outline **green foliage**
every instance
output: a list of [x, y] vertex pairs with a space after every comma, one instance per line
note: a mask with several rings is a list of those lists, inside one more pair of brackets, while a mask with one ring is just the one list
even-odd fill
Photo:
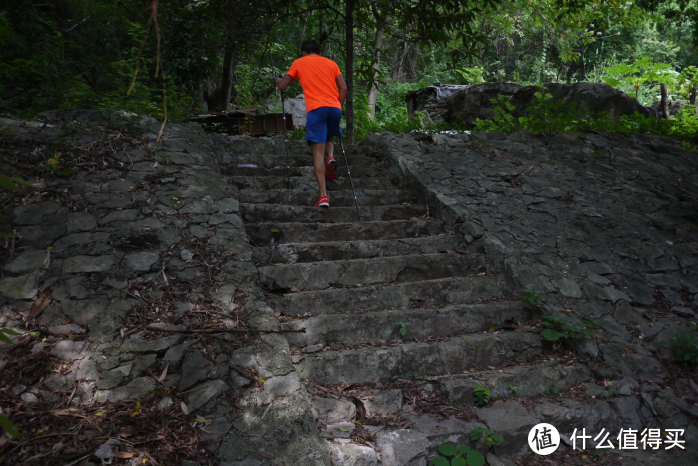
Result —
[[20, 433], [12, 422], [8, 418], [1, 414], [0, 415], [0, 426], [3, 430], [11, 435], [16, 438], [20, 438]]
[[571, 324], [567, 319], [555, 317], [548, 315], [544, 315], [541, 325], [545, 328], [542, 332], [542, 337], [548, 341], [557, 341], [561, 339], [567, 339], [590, 338], [594, 337], [594, 332], [599, 329], [598, 323], [588, 318], [583, 318], [582, 324]]
[[5, 176], [0, 174], [0, 187], [13, 191], [17, 191], [23, 186], [29, 186], [29, 183], [20, 177], [13, 177]]
[[511, 113], [515, 108], [504, 95], [490, 101], [496, 105], [493, 118], [489, 120], [476, 119], [474, 127], [475, 131], [496, 131], [511, 132], [524, 129], [536, 134], [541, 134], [548, 137], [566, 131], [588, 131], [592, 130], [622, 133], [643, 133], [674, 136], [679, 138], [694, 139], [698, 133], [698, 116], [692, 107], [685, 107], [676, 115], [668, 120], [647, 117], [636, 112], [632, 115], [621, 115], [616, 122], [607, 114], [595, 114], [583, 105], [565, 104], [551, 96], [543, 86], [540, 91], [536, 92], [531, 103], [526, 109], [527, 115], [516, 119]]
[[491, 399], [491, 390], [479, 383], [473, 391], [473, 396], [474, 402], [476, 406], [483, 406], [489, 403]]
[[484, 456], [478, 451], [466, 445], [461, 445], [457, 446], [449, 443], [439, 445], [438, 449], [439, 455], [428, 462], [429, 466], [485, 466], [485, 461]]
[[485, 446], [489, 449], [499, 444], [503, 443], [504, 439], [502, 435], [491, 430], [487, 428], [477, 427], [472, 430], [470, 434], [471, 440], [473, 442], [481, 441]]
[[675, 361], [680, 363], [684, 363], [691, 366], [698, 366], [698, 324], [694, 323], [689, 323], [688, 326], [690, 331], [677, 334], [666, 340], [659, 341], [662, 344], [669, 344]]
[[19, 333], [14, 330], [10, 328], [4, 327], [5, 328], [0, 328], [0, 341], [5, 343], [8, 344], [12, 344], [12, 339], [11, 341], [10, 336], [17, 336], [21, 334]]
[[528, 289], [524, 289], [521, 299], [525, 302], [527, 306], [535, 308], [540, 307], [545, 300], [545, 298], [543, 294], [533, 288]]
[[403, 322], [395, 322], [391, 325], [396, 326], [399, 328], [399, 332], [402, 338], [406, 336], [408, 324]]
[[631, 95], [633, 95], [646, 105], [650, 105], [653, 99], [651, 92], [658, 85], [663, 84], [670, 86], [676, 84], [676, 76], [678, 75], [670, 64], [653, 62], [649, 57], [644, 56], [634, 61], [632, 64], [621, 63], [611, 66], [605, 67], [606, 75], [604, 79], [605, 83], [622, 90]]

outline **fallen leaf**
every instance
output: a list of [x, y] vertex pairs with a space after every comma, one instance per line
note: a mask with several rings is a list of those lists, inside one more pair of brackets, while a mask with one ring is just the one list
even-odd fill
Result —
[[169, 366], [169, 362], [158, 379], [159, 382], [163, 382], [167, 375], [168, 370]]
[[114, 457], [122, 459], [128, 459], [133, 457], [134, 455], [133, 453], [127, 452], [118, 451], [113, 453]]
[[28, 317], [30, 319], [34, 319], [46, 309], [52, 300], [51, 291], [50, 287], [43, 290], [39, 295], [32, 305]]
[[630, 350], [629, 348], [625, 348], [625, 351], [630, 354], [634, 354], [634, 351]]
[[187, 405], [183, 402], [181, 402], [181, 406], [182, 412], [186, 415], [190, 414], [189, 413], [189, 410]]
[[275, 456], [265, 452], [261, 451], [257, 452], [263, 457], [269, 459], [274, 459], [275, 457]]

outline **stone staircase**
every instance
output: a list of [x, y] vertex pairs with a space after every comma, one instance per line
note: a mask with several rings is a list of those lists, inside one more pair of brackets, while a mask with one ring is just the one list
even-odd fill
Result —
[[[321, 432], [329, 441], [334, 464], [389, 465], [425, 465], [443, 441], [470, 445], [470, 429], [485, 424], [505, 434], [505, 444], [496, 448], [497, 453], [514, 460], [528, 448], [526, 440], [530, 427], [536, 423], [536, 409], [543, 409], [547, 422], [558, 419], [561, 430], [594, 426], [601, 423], [609, 430], [609, 415], [584, 416], [569, 406], [558, 409], [558, 400], [543, 397], [592, 380], [591, 370], [568, 354], [544, 352], [540, 335], [532, 327], [538, 317], [516, 296], [508, 295], [501, 278], [487, 271], [483, 252], [449, 229], [440, 219], [429, 216], [429, 209], [415, 192], [407, 191], [381, 156], [356, 155], [349, 158], [364, 222], [359, 223], [345, 166], [339, 153], [339, 178], [327, 184], [332, 207], [323, 210], [312, 206], [318, 197], [309, 154], [294, 155], [289, 191], [284, 156], [254, 156], [251, 160], [261, 168], [235, 168], [233, 179], [240, 189], [241, 211], [269, 306], [276, 311], [284, 329], [305, 329], [305, 333], [287, 333], [294, 363], [315, 405]], [[492, 390], [492, 400], [540, 397], [542, 402], [529, 413], [515, 400], [477, 409], [472, 392], [480, 382]], [[445, 424], [441, 413], [428, 411], [431, 405], [446, 408], [452, 417]]]

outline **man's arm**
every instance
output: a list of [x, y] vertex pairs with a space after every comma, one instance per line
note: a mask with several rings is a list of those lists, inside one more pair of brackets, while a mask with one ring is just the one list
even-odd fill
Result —
[[287, 74], [284, 78], [277, 77], [275, 78], [277, 87], [282, 91], [285, 91], [293, 81], [293, 77]]
[[347, 87], [342, 75], [338, 75], [335, 79], [337, 85], [339, 90], [339, 98], [340, 106], [343, 106], [344, 103], [346, 98], [347, 92]]

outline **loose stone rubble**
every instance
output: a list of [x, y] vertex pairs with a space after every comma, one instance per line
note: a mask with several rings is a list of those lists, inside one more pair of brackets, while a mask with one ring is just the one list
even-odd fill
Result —
[[[283, 140], [209, 135], [190, 123], [168, 125], [161, 145], [153, 142], [160, 124], [144, 118], [130, 122], [145, 133], [139, 146], [118, 151], [93, 168], [80, 169], [68, 179], [51, 178], [11, 208], [12, 223], [1, 228], [21, 233], [0, 280], [2, 326], [41, 331], [47, 339], [22, 335], [31, 355], [52, 357], [65, 367], [28, 386], [11, 382], [3, 392], [3, 410], [15, 403], [58, 403], [65, 407], [142, 401], [147, 416], [174, 415], [193, 423], [206, 447], [180, 464], [261, 465], [426, 465], [443, 442], [470, 444], [482, 451], [491, 465], [533, 464], [526, 439], [533, 424], [551, 422], [568, 438], [574, 428], [617, 433], [620, 428], [685, 428], [686, 451], [621, 452], [637, 464], [695, 464], [698, 438], [695, 373], [670, 361], [670, 349], [659, 342], [684, 329], [698, 308], [698, 179], [695, 156], [670, 139], [642, 135], [564, 134], [547, 139], [526, 133], [428, 136], [378, 134], [351, 149], [350, 162], [364, 221], [359, 223], [346, 173], [330, 184], [331, 209], [312, 209], [316, 188], [306, 143], [293, 140], [289, 191]], [[105, 115], [82, 111], [63, 121], [53, 114], [50, 126], [8, 123], [10, 137], [37, 145], [68, 137], [82, 145], [114, 136], [109, 130], [76, 122], [104, 122]], [[579, 322], [589, 316], [601, 325], [594, 338], [554, 344], [541, 338], [539, 323], [544, 313]], [[503, 435], [506, 441], [490, 450], [469, 438], [473, 428], [485, 426]], [[31, 302], [50, 287], [52, 302], [35, 320], [26, 324]], [[282, 331], [286, 333], [189, 334], [185, 331], [223, 328]], [[526, 305], [521, 298], [523, 288], [544, 292], [546, 300], [540, 307]], [[479, 383], [491, 388], [491, 402], [477, 406], [472, 393]], [[7, 345], [0, 346], [0, 366], [14, 370]], [[552, 460], [572, 454], [564, 444]]]

